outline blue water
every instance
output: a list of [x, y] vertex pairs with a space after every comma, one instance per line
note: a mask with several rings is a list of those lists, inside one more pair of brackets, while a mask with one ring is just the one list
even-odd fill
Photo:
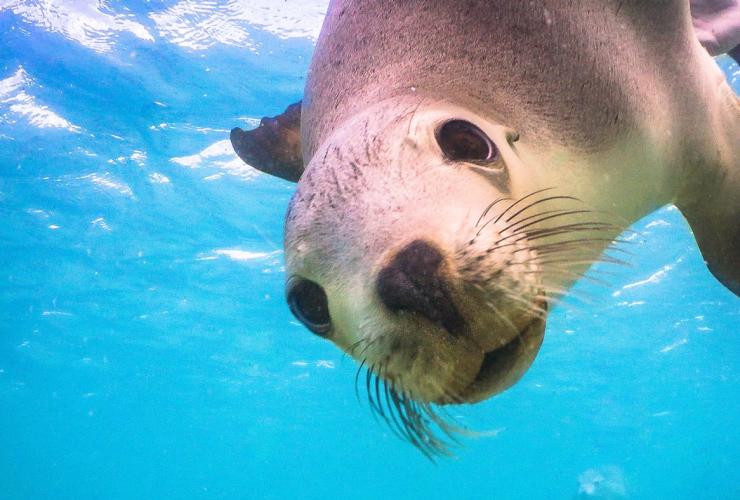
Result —
[[[544, 346], [532, 369], [515, 388], [483, 404], [451, 409], [461, 424], [488, 434], [454, 449], [457, 457], [432, 463], [373, 419], [365, 401], [356, 401], [353, 382], [355, 363], [293, 321], [283, 300], [282, 219], [294, 186], [242, 166], [225, 142], [232, 126], [252, 127], [259, 116], [276, 114], [300, 97], [325, 2], [320, 0], [213, 2], [0, 1], [0, 444], [0, 498], [277, 498], [548, 498], [740, 498], [740, 301], [708, 275], [684, 218], [668, 206], [637, 223], [629, 268], [610, 269], [610, 287], [579, 283], [572, 297], [552, 313]], [[738, 92], [740, 71], [728, 58], [717, 60]]]

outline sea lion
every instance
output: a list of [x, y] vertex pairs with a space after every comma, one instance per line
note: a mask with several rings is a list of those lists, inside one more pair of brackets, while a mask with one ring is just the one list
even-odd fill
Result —
[[627, 225], [663, 205], [674, 202], [688, 219], [711, 272], [734, 293], [740, 293], [740, 104], [724, 77], [693, 32], [688, 0], [553, 0], [526, 2], [519, 0], [333, 0], [330, 5], [312, 61], [303, 101], [276, 118], [265, 118], [255, 131], [232, 130], [231, 139], [238, 156], [257, 168], [299, 183], [287, 213], [285, 229], [286, 295], [291, 311], [313, 332], [332, 341], [367, 368], [367, 385], [374, 406], [404, 437], [430, 455], [445, 449], [432, 432], [432, 422], [449, 431], [429, 405], [482, 401], [514, 384], [531, 364], [542, 343], [548, 309], [595, 261], [618, 261], [607, 252]]

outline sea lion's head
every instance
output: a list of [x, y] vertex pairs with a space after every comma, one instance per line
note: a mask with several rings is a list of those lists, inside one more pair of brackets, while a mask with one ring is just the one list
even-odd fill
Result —
[[241, 158], [269, 173], [299, 182], [287, 213], [285, 229], [286, 295], [291, 311], [312, 332], [331, 341], [357, 360], [361, 369], [366, 367], [366, 383], [371, 406], [419, 448], [433, 454], [444, 449], [429, 427], [430, 422], [449, 430], [429, 406], [481, 401], [512, 386], [531, 365], [542, 343], [549, 306], [597, 259], [622, 228], [604, 221], [604, 213], [585, 209], [575, 193], [588, 193], [589, 176], [556, 189], [550, 183], [576, 177], [584, 171], [540, 136], [521, 136], [502, 119], [481, 114], [464, 105], [406, 94], [381, 101], [332, 126], [303, 169], [299, 144], [300, 107], [292, 106], [277, 119], [266, 118], [255, 131], [232, 131], [232, 143]]
[[287, 299], [292, 312], [311, 331], [335, 343], [398, 394], [416, 401], [444, 404], [480, 401], [513, 385], [531, 365], [543, 339], [549, 294], [540, 272], [543, 260], [527, 230], [542, 227], [535, 222], [548, 214], [543, 192], [519, 180], [524, 173], [510, 168], [518, 162], [514, 149], [516, 132], [465, 109], [448, 104], [388, 100], [364, 111], [340, 126], [325, 140], [305, 169], [289, 207], [285, 232]]
[[[576, 195], [588, 194], [593, 179], [540, 135], [521, 136], [502, 118], [486, 116], [462, 104], [412, 94], [393, 97], [362, 109], [331, 126], [304, 166], [300, 137], [301, 107], [293, 104], [282, 116], [263, 119], [259, 128], [246, 132], [235, 128], [230, 138], [239, 157], [266, 172], [299, 182], [287, 213], [285, 229], [286, 295], [291, 311], [311, 332], [331, 341], [359, 362], [358, 376], [365, 367], [365, 383], [372, 408], [406, 438], [427, 454], [443, 453], [446, 445], [434, 437], [434, 425], [449, 433], [450, 428], [430, 406], [481, 401], [512, 386], [531, 365], [542, 343], [549, 307], [600, 255], [622, 228], [603, 220], [603, 212], [586, 210]], [[553, 181], [567, 184], [552, 188]]]

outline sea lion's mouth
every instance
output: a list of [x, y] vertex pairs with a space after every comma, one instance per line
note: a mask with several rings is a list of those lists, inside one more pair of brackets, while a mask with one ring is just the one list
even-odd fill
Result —
[[502, 346], [484, 354], [484, 358], [480, 370], [473, 383], [484, 383], [492, 377], [498, 374], [507, 363], [507, 359], [513, 356], [521, 343], [529, 339], [535, 331], [537, 324], [542, 322], [541, 318], [537, 317], [530, 322], [525, 328], [520, 331], [518, 335]]
[[489, 351], [485, 352], [481, 365], [476, 376], [459, 397], [460, 402], [474, 402], [506, 389], [515, 383], [524, 373], [536, 355], [544, 335], [547, 306], [545, 302], [537, 305], [546, 312], [536, 316], [510, 340], [501, 346]]

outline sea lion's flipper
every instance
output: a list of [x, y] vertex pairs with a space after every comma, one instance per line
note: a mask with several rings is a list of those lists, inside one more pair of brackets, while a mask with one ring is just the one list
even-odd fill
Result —
[[712, 56], [716, 56], [726, 53], [740, 63], [740, 0], [691, 0], [690, 5], [694, 30], [700, 42]]
[[302, 154], [300, 125], [301, 109], [301, 101], [290, 105], [282, 114], [275, 117], [264, 117], [257, 128], [247, 131], [237, 128], [231, 129], [230, 138], [233, 147], [238, 156], [245, 162], [255, 168], [266, 173], [294, 182], [298, 181], [304, 169]]

